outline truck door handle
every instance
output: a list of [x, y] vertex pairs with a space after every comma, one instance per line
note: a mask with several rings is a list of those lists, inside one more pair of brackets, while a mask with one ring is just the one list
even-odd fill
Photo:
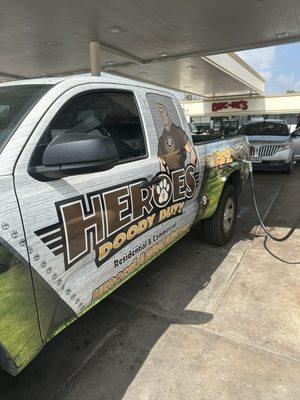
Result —
[[139, 186], [141, 187], [139, 188], [146, 188], [154, 184], [158, 184], [161, 180], [161, 177], [159, 176], [157, 177], [156, 177], [149, 181], [145, 181], [141, 182]]

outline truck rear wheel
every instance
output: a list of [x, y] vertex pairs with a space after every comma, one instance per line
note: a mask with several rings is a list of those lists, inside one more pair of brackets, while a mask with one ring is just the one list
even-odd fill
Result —
[[227, 185], [223, 190], [222, 194], [220, 198], [218, 206], [214, 214], [209, 218], [203, 220], [203, 235], [206, 242], [218, 245], [223, 245], [229, 242], [232, 237], [235, 228], [238, 208], [238, 198], [237, 193], [235, 189], [232, 185]]

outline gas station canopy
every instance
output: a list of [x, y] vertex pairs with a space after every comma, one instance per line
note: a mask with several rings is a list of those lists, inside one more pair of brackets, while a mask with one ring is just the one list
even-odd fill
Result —
[[1, 78], [25, 78], [86, 72], [90, 71], [89, 52], [89, 41], [99, 41], [101, 48], [100, 58], [102, 70], [205, 96], [222, 95], [235, 94], [254, 92], [263, 93], [263, 80], [242, 61], [229, 54], [223, 54], [223, 58], [216, 58], [216, 54], [295, 41], [300, 40], [300, 2], [292, 0], [229, 0], [224, 3], [222, 0], [150, 0], [53, 0], [49, 1], [31, 0], [1, 0], [0, 50], [1, 54], [0, 71]]

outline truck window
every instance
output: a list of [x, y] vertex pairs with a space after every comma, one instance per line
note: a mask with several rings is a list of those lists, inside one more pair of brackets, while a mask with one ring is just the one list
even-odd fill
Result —
[[122, 91], [108, 91], [104, 90], [102, 91], [85, 93], [74, 98], [67, 103], [56, 116], [53, 120], [37, 146], [36, 153], [33, 158], [33, 165], [41, 165], [42, 155], [49, 143], [58, 135], [63, 135], [70, 132], [87, 134], [92, 133], [111, 137], [115, 144], [119, 154], [120, 161], [124, 162], [147, 156], [144, 133], [135, 99], [133, 93]]
[[19, 123], [31, 109], [37, 101], [52, 85], [12, 85], [10, 86], [6, 86], [0, 87], [0, 151], [2, 150], [8, 138], [12, 135]]
[[158, 142], [157, 154], [160, 162], [160, 172], [171, 172], [185, 167], [188, 162], [194, 165], [196, 164], [197, 156], [193, 147], [190, 142], [190, 138], [184, 130], [179, 114], [173, 99], [167, 96], [153, 93], [147, 93], [147, 99], [149, 104], [157, 134]]

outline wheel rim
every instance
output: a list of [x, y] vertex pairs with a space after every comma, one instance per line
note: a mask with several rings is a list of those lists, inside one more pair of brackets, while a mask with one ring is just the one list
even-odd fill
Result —
[[223, 228], [225, 233], [228, 233], [231, 229], [233, 225], [234, 221], [235, 207], [234, 201], [232, 197], [229, 197], [226, 202], [225, 209], [224, 207], [223, 222]]

